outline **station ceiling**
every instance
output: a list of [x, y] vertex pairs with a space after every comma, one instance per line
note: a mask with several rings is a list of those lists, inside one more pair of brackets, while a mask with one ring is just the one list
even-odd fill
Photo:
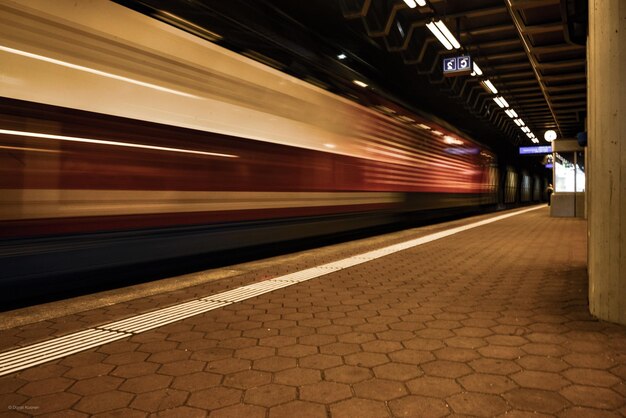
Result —
[[[341, 95], [357, 98], [363, 95], [353, 83], [354, 79], [365, 80], [373, 94], [381, 94], [409, 108], [431, 114], [450, 123], [466, 134], [501, 152], [512, 152], [518, 145], [534, 145], [526, 133], [492, 100], [496, 96], [480, 82], [489, 79], [508, 104], [542, 144], [545, 130], [554, 129], [560, 137], [573, 137], [584, 129], [586, 113], [586, 0], [427, 0], [427, 5], [411, 8], [402, 0], [229, 0], [116, 0], [122, 4], [163, 20]], [[479, 76], [443, 77], [442, 58], [468, 53], [484, 73]], [[433, 20], [442, 20], [462, 45], [460, 49], [447, 51], [425, 26]]]

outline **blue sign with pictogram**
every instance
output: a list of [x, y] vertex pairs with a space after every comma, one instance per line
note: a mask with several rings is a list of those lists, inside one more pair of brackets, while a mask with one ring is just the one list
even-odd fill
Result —
[[443, 72], [444, 76], [451, 76], [466, 75], [472, 73], [472, 62], [471, 57], [467, 55], [462, 55], [464, 56], [460, 56], [445, 58], [443, 60]]

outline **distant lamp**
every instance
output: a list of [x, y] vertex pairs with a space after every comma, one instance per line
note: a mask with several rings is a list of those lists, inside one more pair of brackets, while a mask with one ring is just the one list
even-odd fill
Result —
[[555, 140], [557, 137], [557, 133], [553, 130], [547, 130], [544, 134], [544, 138], [547, 142], [551, 142]]

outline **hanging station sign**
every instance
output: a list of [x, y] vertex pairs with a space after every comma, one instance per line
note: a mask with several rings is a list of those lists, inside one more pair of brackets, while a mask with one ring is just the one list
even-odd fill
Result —
[[467, 75], [471, 74], [472, 70], [472, 61], [470, 56], [466, 55], [457, 56], [443, 59], [443, 72], [444, 76], [452, 76]]

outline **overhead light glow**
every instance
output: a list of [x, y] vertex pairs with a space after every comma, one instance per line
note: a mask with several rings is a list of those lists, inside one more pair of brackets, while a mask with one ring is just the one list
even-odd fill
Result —
[[343, 53], [339, 53], [341, 54], [337, 55], [337, 58], [341, 60], [345, 59], [348, 57]]
[[73, 69], [114, 79], [126, 82], [156, 90], [191, 98], [199, 98], [197, 96], [176, 90], [145, 82], [122, 76], [75, 64], [36, 54], [3, 46], [0, 46], [0, 50], [38, 60]]
[[416, 7], [417, 5], [415, 1], [413, 0], [404, 0], [408, 7], [412, 9]]
[[426, 130], [430, 130], [431, 128], [431, 127], [424, 124], [417, 124], [416, 126], [420, 127], [421, 128]]
[[518, 115], [515, 110], [511, 109], [510, 108], [511, 114], [512, 114], [514, 118], [518, 118]]
[[494, 94], [497, 94], [498, 92], [498, 91], [489, 79], [480, 82]]
[[500, 108], [504, 108], [505, 106], [503, 102], [501, 97], [494, 97], [493, 100], [497, 103]]
[[553, 130], [547, 130], [544, 134], [544, 139], [549, 142], [550, 142], [554, 141], [557, 137], [557, 135], [555, 131]]
[[32, 132], [8, 130], [0, 129], [0, 134], [51, 139], [73, 142], [89, 143], [103, 145], [119, 146], [135, 148], [149, 149], [163, 151], [186, 153], [221, 157], [232, 158], [238, 158], [238, 156], [234, 155], [184, 149], [164, 147], [114, 141], [102, 140], [87, 138], [56, 135]]
[[532, 139], [531, 137], [532, 142], [535, 143], [539, 143], [539, 140], [538, 139], [533, 137]]
[[454, 145], [462, 145], [464, 142], [451, 136], [444, 136], [443, 141], [444, 143]]
[[369, 85], [359, 80], [353, 80], [353, 83], [359, 86], [364, 88], [368, 86]]
[[426, 0], [416, 0], [417, 4], [422, 7], [427, 5]]
[[474, 62], [473, 65], [473, 72], [470, 74], [473, 76], [479, 76], [483, 74], [483, 72], [478, 65]]
[[522, 124], [520, 119], [516, 119], [513, 121], [517, 124], [516, 125], [521, 127], [522, 125]]
[[329, 143], [325, 143], [324, 146], [330, 149], [335, 149], [336, 147], [336, 145]]
[[432, 130], [432, 133], [439, 136], [443, 136], [445, 134], [437, 130]]
[[532, 139], [534, 135], [530, 132], [525, 133], [527, 134], [528, 138]]
[[452, 50], [453, 46], [448, 40], [441, 32], [438, 28], [433, 22], [430, 22], [426, 24], [426, 26], [436, 37], [444, 47], [448, 50]]
[[507, 107], [508, 109], [509, 105], [508, 102], [503, 98], [505, 97], [499, 96], [500, 100], [506, 109]]
[[520, 118], [518, 118], [517, 121], [519, 121], [520, 125], [518, 126], [525, 126], [525, 125], [524, 121]]
[[530, 133], [530, 129], [526, 126], [525, 126], [521, 128], [522, 130], [523, 131], [527, 133]]

